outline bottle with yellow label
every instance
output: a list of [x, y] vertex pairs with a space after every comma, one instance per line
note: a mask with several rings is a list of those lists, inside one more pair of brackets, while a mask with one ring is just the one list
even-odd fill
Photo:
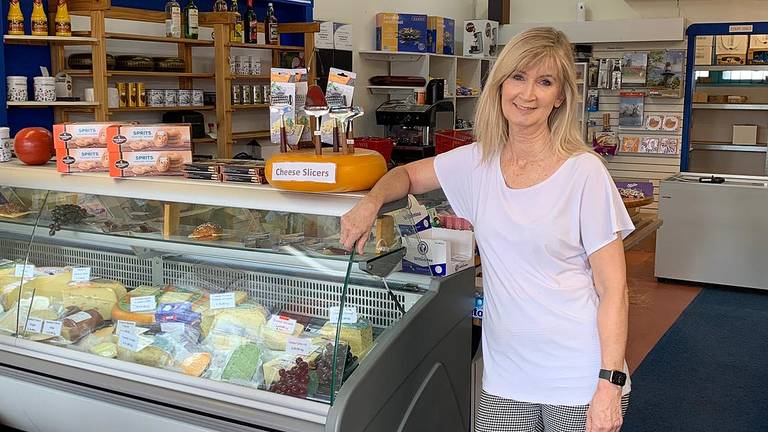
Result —
[[8, 35], [24, 35], [24, 17], [20, 7], [19, 0], [10, 0], [9, 9], [7, 17], [8, 23]]
[[244, 26], [243, 19], [239, 11], [239, 8], [237, 0], [232, 0], [231, 11], [235, 13], [235, 22], [232, 28], [230, 35], [230, 41], [237, 43], [244, 43]]
[[57, 10], [55, 20], [55, 35], [57, 36], [68, 37], [72, 36], [71, 25], [71, 19], [69, 14], [66, 0], [58, 0], [57, 6]]
[[48, 36], [48, 22], [46, 14], [43, 5], [42, 0], [34, 0], [33, 9], [31, 16], [31, 34], [34, 36]]

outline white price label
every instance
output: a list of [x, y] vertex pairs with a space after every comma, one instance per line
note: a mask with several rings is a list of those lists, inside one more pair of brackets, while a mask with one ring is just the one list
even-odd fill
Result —
[[292, 162], [281, 162], [272, 164], [272, 179], [280, 181], [293, 181], [323, 183], [336, 183], [336, 163], [330, 163]]
[[66, 317], [66, 319], [73, 321], [75, 324], [79, 324], [79, 323], [92, 318], [92, 317], [89, 313], [82, 311]]
[[235, 295], [234, 291], [229, 293], [210, 294], [210, 309], [218, 309], [233, 308], [236, 306], [235, 299]]
[[184, 333], [185, 329], [185, 324], [178, 322], [165, 322], [161, 324], [161, 331], [164, 333]]
[[30, 264], [29, 265], [25, 265], [17, 264], [15, 267], [15, 276], [18, 277], [32, 277], [34, 273], [35, 269], [35, 266]]
[[292, 337], [287, 339], [286, 348], [286, 353], [293, 355], [301, 355], [305, 356], [310, 354], [314, 351], [314, 347], [311, 342], [311, 339], [307, 338], [294, 338]]
[[72, 269], [72, 275], [71, 282], [85, 282], [90, 281], [91, 275], [91, 267], [78, 267]]
[[41, 319], [35, 318], [31, 318], [31, 317], [27, 319], [26, 327], [26, 331], [32, 333], [41, 333], [44, 321]]
[[120, 334], [119, 335], [118, 345], [121, 347], [134, 352], [138, 351], [139, 343], [139, 335], [132, 333], [125, 332]]
[[273, 329], [277, 331], [289, 334], [293, 334], [295, 330], [297, 322], [297, 320], [286, 317], [277, 315], [273, 315], [268, 322], [268, 326]]
[[[351, 323], [353, 324], [358, 322], [358, 316], [357, 311], [355, 306], [345, 306], [341, 319], [341, 323]], [[339, 306], [333, 306], [329, 308], [329, 321], [333, 324], [338, 323], [339, 313]]]
[[55, 321], [45, 320], [43, 325], [42, 332], [44, 334], [54, 336], [61, 336], [62, 321]]
[[740, 33], [745, 32], [749, 33], [753, 32], [753, 25], [730, 25], [729, 28], [729, 33]]
[[135, 334], [136, 324], [135, 322], [131, 321], [118, 320], [116, 326], [115, 332], [118, 336], [124, 333]]
[[130, 300], [130, 312], [142, 312], [155, 311], [157, 305], [155, 296], [142, 296], [138, 297], [132, 297]]

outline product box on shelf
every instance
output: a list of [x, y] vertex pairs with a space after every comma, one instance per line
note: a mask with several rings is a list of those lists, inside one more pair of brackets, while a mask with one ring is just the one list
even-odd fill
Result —
[[382, 51], [405, 52], [427, 52], [427, 15], [413, 14], [383, 13], [376, 14], [376, 49]]
[[109, 126], [113, 126], [129, 123], [111, 122], [91, 122], [89, 123], [62, 123], [53, 125], [54, 147], [58, 149], [93, 148], [107, 148], [107, 133], [106, 131]]
[[192, 150], [154, 151], [118, 151], [109, 151], [109, 172], [111, 177], [157, 176], [179, 176], [183, 175], [184, 165], [192, 162]]
[[92, 172], [107, 172], [109, 169], [108, 152], [106, 147], [82, 148], [76, 148], [56, 147], [56, 161], [57, 171], [63, 173]]
[[452, 55], [455, 53], [455, 20], [437, 16], [428, 16], [428, 52], [432, 53]]
[[714, 38], [713, 36], [696, 36], [695, 57], [695, 65], [711, 65], [712, 63], [713, 44]]
[[404, 238], [404, 243], [406, 247], [406, 254], [402, 261], [403, 272], [443, 277], [474, 266], [475, 262], [475, 243], [474, 232], [469, 230], [455, 230], [440, 228], [433, 228], [420, 232], [418, 236], [409, 236]]
[[478, 57], [495, 57], [497, 53], [498, 30], [499, 26], [497, 21], [487, 20], [470, 20], [464, 22], [463, 33], [463, 53], [465, 56]]
[[757, 145], [757, 125], [745, 124], [734, 124], [733, 127], [732, 140], [732, 144], [737, 145]]
[[319, 49], [332, 49], [344, 51], [353, 51], [352, 40], [352, 29], [350, 24], [328, 21], [324, 21], [320, 23], [320, 31], [315, 34], [315, 47]]
[[750, 35], [748, 55], [748, 60], [749, 64], [762, 64], [760, 65], [768, 64], [768, 35]]
[[191, 128], [189, 123], [181, 124], [156, 124], [134, 125], [115, 125], [107, 128], [107, 146], [110, 152], [129, 151], [148, 151], [191, 150]]
[[749, 37], [748, 35], [718, 35], [716, 38], [716, 57], [718, 65], [742, 65], [746, 63]]

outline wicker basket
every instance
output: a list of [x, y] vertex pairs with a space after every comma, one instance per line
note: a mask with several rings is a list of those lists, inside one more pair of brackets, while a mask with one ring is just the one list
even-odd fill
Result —
[[185, 62], [181, 58], [167, 57], [156, 57], [153, 58], [154, 66], [154, 70], [162, 72], [185, 72], [186, 68]]
[[[67, 59], [67, 64], [70, 69], [87, 70], [92, 70], [92, 55], [88, 53], [71, 54]], [[115, 57], [107, 53], [106, 58], [107, 69], [110, 70], [115, 69], [116, 63]]]
[[154, 66], [151, 58], [141, 56], [125, 55], [117, 56], [116, 61], [116, 68], [120, 70], [145, 71], [152, 71]]

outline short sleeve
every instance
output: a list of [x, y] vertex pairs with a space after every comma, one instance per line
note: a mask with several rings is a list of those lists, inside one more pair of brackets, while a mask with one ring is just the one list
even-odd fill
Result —
[[436, 156], [434, 160], [434, 167], [439, 183], [448, 201], [456, 215], [474, 223], [473, 181], [476, 177], [472, 174], [479, 161], [479, 149], [476, 142]]
[[597, 157], [590, 155], [584, 157], [589, 158], [585, 183], [582, 194], [580, 213], [580, 227], [582, 243], [587, 255], [591, 255], [617, 238], [617, 234], [620, 234], [622, 239], [626, 238], [635, 228], [619, 194], [614, 182], [606, 168]]

